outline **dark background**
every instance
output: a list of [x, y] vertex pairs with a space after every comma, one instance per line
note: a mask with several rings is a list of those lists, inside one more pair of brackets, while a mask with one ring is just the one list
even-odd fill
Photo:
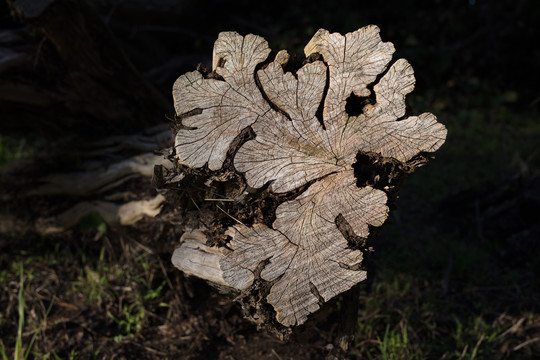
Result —
[[[380, 27], [382, 40], [395, 43], [394, 59], [405, 58], [412, 64], [417, 78], [416, 89], [407, 99], [413, 113], [433, 112], [449, 130], [447, 141], [428, 165], [405, 181], [394, 213], [376, 241], [372, 281], [361, 289], [361, 320], [349, 357], [442, 358], [522, 358], [540, 356], [540, 284], [536, 278], [540, 271], [540, 174], [540, 90], [539, 1], [500, 1], [464, 0], [432, 1], [299, 1], [295, 2], [211, 1], [136, 1], [104, 0], [89, 2], [50, 0], [51, 5], [68, 4], [68, 8], [92, 12], [100, 22], [85, 34], [73, 33], [66, 37], [76, 43], [94, 37], [95, 45], [113, 40], [116, 46], [99, 50], [97, 72], [67, 56], [39, 21], [11, 13], [7, 3], [0, 3], [0, 31], [15, 29], [19, 37], [13, 41], [0, 37], [0, 47], [26, 54], [26, 60], [0, 69], [0, 167], [22, 158], [57, 156], [68, 152], [72, 144], [113, 134], [127, 134], [166, 120], [173, 115], [171, 89], [175, 78], [202, 63], [210, 67], [213, 42], [221, 30], [259, 34], [268, 40], [273, 50], [285, 49], [298, 56], [319, 27], [343, 34], [373, 23]], [[244, 353], [235, 358], [248, 358], [256, 351], [271, 358], [276, 351], [284, 358], [294, 357], [296, 346], [253, 337], [256, 329], [240, 321], [239, 309], [223, 310], [222, 298], [201, 282], [196, 284], [204, 289], [191, 300], [190, 311], [217, 317], [237, 330], [231, 340], [213, 325], [192, 327], [201, 334], [192, 346], [176, 341], [185, 334], [177, 328], [169, 336], [177, 340], [156, 340], [149, 335], [159, 324], [149, 319], [134, 337], [165, 354], [195, 358], [226, 358], [237, 350]], [[20, 250], [35, 239], [32, 235], [17, 235], [4, 242], [2, 264], [6, 281], [18, 278], [13, 264], [36, 255]], [[85, 325], [97, 332], [106, 327], [109, 340], [101, 339], [106, 356], [134, 346], [130, 341], [112, 342], [114, 324], [101, 303], [91, 314], [102, 321]], [[92, 352], [80, 341], [59, 341], [44, 331], [34, 349], [52, 349], [66, 358], [74, 348], [85, 359]], [[306, 357], [321, 358], [333, 331], [330, 325], [316, 330], [322, 334], [303, 341]], [[88, 103], [80, 99], [86, 88], [79, 86], [90, 79], [103, 88], [112, 88], [111, 108], [101, 107], [104, 100], [92, 104], [101, 94], [88, 92]], [[7, 345], [14, 343], [15, 312], [7, 313], [0, 320], [0, 329]], [[24, 84], [33, 90], [23, 97], [15, 97], [12, 84]], [[98, 244], [88, 244], [89, 255], [100, 261]], [[14, 4], [31, 12], [36, 3], [15, 0]], [[57, 18], [58, 29], [79, 17]], [[151, 358], [156, 354], [139, 349], [136, 356]], [[69, 236], [39, 241], [74, 241]], [[165, 287], [163, 300], [178, 289]], [[85, 239], [86, 228], [72, 233]], [[83, 326], [85, 315], [81, 315], [74, 326]], [[207, 302], [205, 310], [198, 309], [197, 302]], [[68, 168], [70, 161], [54, 160]], [[126, 63], [133, 65], [133, 72], [126, 70]], [[55, 267], [43, 260], [42, 267]], [[108, 235], [114, 245], [115, 232]], [[119, 60], [123, 51], [128, 61]]]

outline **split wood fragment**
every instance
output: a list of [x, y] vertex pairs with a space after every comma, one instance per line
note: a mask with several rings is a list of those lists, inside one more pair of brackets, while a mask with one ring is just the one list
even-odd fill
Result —
[[[274, 60], [256, 70], [267, 58], [270, 52], [266, 40], [254, 35], [241, 36], [233, 32], [221, 33], [215, 43], [213, 65], [214, 76], [207, 78], [197, 71], [182, 75], [175, 83], [173, 89], [176, 111], [185, 126], [176, 133], [175, 148], [178, 161], [185, 166], [199, 168], [207, 165], [210, 170], [220, 170], [234, 141], [245, 128], [251, 127], [256, 136], [242, 145], [234, 155], [234, 166], [252, 188], [260, 188], [268, 184], [273, 193], [287, 193], [308, 186], [300, 195], [279, 205], [275, 211], [275, 220], [271, 227], [257, 222], [251, 226], [233, 225], [225, 233], [231, 238], [228, 248], [208, 247], [204, 236], [187, 235], [172, 257], [173, 264], [185, 273], [246, 292], [257, 279], [268, 282], [272, 285], [266, 300], [275, 308], [277, 321], [286, 326], [300, 325], [325, 302], [365, 279], [366, 271], [362, 269], [363, 253], [352, 249], [335, 222], [341, 215], [359, 238], [369, 238], [371, 226], [382, 226], [388, 215], [386, 192], [369, 186], [358, 187], [353, 166], [359, 153], [372, 153], [404, 164], [421, 153], [436, 151], [444, 142], [447, 130], [430, 112], [405, 118], [405, 96], [413, 90], [415, 81], [412, 67], [405, 59], [398, 60], [386, 71], [395, 46], [381, 41], [377, 26], [368, 26], [346, 35], [319, 30], [305, 48], [306, 58], [319, 53], [323, 59], [305, 63], [294, 75], [283, 70], [289, 58], [286, 52], [280, 51]], [[347, 115], [346, 104], [350, 96], [365, 97], [372, 95], [368, 87], [384, 72], [374, 87], [375, 103], [364, 107], [360, 116]], [[317, 118], [317, 110], [323, 102], [322, 120]]]
[[60, 214], [56, 217], [52, 219], [42, 219], [36, 223], [36, 231], [43, 234], [49, 234], [62, 232], [76, 225], [80, 219], [89, 214], [99, 214], [106, 223], [111, 225], [116, 224], [124, 226], [133, 225], [145, 216], [154, 217], [158, 215], [161, 211], [161, 206], [165, 199], [162, 195], [156, 195], [153, 199], [132, 201], [122, 204], [116, 204], [112, 202], [102, 201], [81, 202], [70, 209]]
[[29, 192], [29, 195], [53, 195], [57, 194], [74, 195], [84, 195], [102, 192], [108, 190], [112, 185], [117, 186], [129, 179], [129, 177], [136, 174], [149, 177], [153, 174], [154, 166], [157, 165], [169, 166], [170, 162], [165, 159], [162, 155], [156, 155], [152, 153], [144, 153], [118, 162], [104, 168], [76, 173], [56, 174], [43, 179], [44, 184]]

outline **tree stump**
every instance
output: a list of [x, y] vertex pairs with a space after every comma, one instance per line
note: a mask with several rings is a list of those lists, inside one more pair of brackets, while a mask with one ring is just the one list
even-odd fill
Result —
[[264, 38], [250, 34], [244, 37], [234, 32], [222, 32], [214, 45], [212, 73], [203, 68], [180, 76], [173, 86], [174, 103], [179, 121], [174, 148], [177, 168], [164, 176], [163, 186], [172, 189], [178, 203], [185, 208], [186, 231], [172, 257], [173, 264], [187, 274], [203, 278], [222, 288], [235, 290], [249, 318], [287, 328], [302, 324], [326, 302], [367, 278], [363, 263], [374, 228], [382, 226], [389, 214], [388, 200], [394, 196], [399, 179], [427, 162], [427, 153], [434, 152], [445, 142], [447, 130], [431, 113], [405, 117], [405, 96], [413, 90], [415, 81], [411, 64], [400, 58], [387, 69], [394, 50], [393, 44], [381, 41], [378, 26], [368, 26], [346, 35], [319, 30], [305, 48], [305, 60], [292, 58], [283, 50], [273, 56]]

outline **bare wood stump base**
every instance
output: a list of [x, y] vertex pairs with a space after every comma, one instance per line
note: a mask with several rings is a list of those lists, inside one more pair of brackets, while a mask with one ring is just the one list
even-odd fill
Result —
[[[233, 32], [221, 33], [215, 44], [212, 73], [201, 69], [180, 76], [174, 85], [173, 92], [178, 121], [174, 150], [177, 162], [176, 168], [162, 173], [161, 186], [169, 189], [169, 197], [183, 210], [187, 229], [172, 258], [173, 264], [188, 275], [198, 276], [234, 294], [243, 305], [246, 316], [262, 326], [275, 329], [283, 335], [289, 334], [292, 328], [303, 324], [328, 301], [366, 279], [365, 257], [375, 230], [388, 218], [389, 204], [402, 177], [428, 162], [427, 153], [437, 150], [445, 140], [447, 129], [430, 113], [407, 117], [405, 113], [405, 96], [413, 90], [415, 81], [412, 66], [402, 58], [389, 65], [395, 47], [390, 43], [381, 42], [377, 26], [367, 26], [345, 36], [320, 29], [305, 48], [306, 60], [292, 62], [284, 50], [272, 56], [266, 40], [254, 35], [242, 36]], [[352, 290], [346, 295], [344, 317], [356, 320], [357, 295]], [[345, 321], [336, 342], [346, 350], [353, 322]]]

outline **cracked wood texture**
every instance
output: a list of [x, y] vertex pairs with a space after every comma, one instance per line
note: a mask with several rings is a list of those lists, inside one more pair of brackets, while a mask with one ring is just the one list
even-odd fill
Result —
[[[226, 32], [219, 35], [214, 48], [213, 73], [208, 77], [196, 71], [181, 76], [174, 85], [173, 92], [176, 110], [183, 124], [176, 134], [175, 149], [179, 163], [190, 168], [207, 167], [211, 170], [219, 170], [228, 156], [233, 156], [234, 169], [244, 176], [246, 184], [255, 189], [266, 187], [274, 194], [293, 194], [275, 208], [275, 219], [270, 226], [257, 222], [250, 226], [239, 224], [229, 227], [226, 234], [230, 240], [227, 247], [212, 247], [205, 244], [207, 239], [198, 231], [198, 245], [189, 234], [173, 255], [173, 264], [188, 275], [194, 275], [222, 285], [249, 293], [254, 283], [260, 281], [269, 283], [266, 301], [274, 308], [277, 321], [285, 326], [300, 325], [323, 304], [366, 278], [366, 271], [362, 269], [363, 253], [348, 240], [336, 222], [339, 216], [358, 238], [370, 237], [370, 227], [382, 226], [388, 216], [387, 195], [384, 190], [370, 186], [358, 187], [353, 167], [359, 154], [372, 154], [405, 165], [418, 154], [436, 151], [446, 139], [446, 128], [430, 113], [405, 118], [405, 96], [413, 90], [415, 81], [412, 66], [401, 58], [389, 66], [395, 46], [381, 40], [377, 26], [368, 26], [346, 35], [319, 30], [305, 48], [306, 62], [294, 73], [284, 72], [289, 56], [281, 50], [272, 62], [267, 42], [258, 36]], [[346, 110], [349, 97], [369, 97], [375, 100], [364, 106], [359, 115], [349, 115]], [[255, 136], [235, 149], [234, 141], [246, 127], [251, 127]], [[376, 82], [372, 94], [368, 86]]]

